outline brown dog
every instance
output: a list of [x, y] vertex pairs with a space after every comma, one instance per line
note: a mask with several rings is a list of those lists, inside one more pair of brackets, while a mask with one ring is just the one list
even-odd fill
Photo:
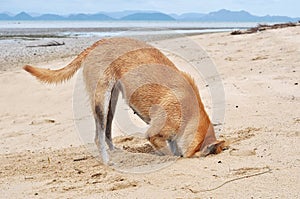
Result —
[[224, 141], [217, 141], [215, 135], [213, 127], [201, 101], [198, 89], [191, 77], [187, 74], [178, 70], [174, 64], [164, 55], [157, 49], [143, 42], [137, 40], [126, 38], [113, 38], [109, 39], [103, 39], [97, 42], [82, 52], [69, 64], [65, 67], [58, 70], [52, 70], [33, 67], [28, 65], [24, 66], [24, 70], [30, 73], [42, 82], [51, 83], [59, 83], [64, 81], [70, 79], [79, 68], [83, 66], [83, 71], [84, 79], [95, 119], [96, 129], [96, 134], [95, 141], [101, 153], [104, 162], [108, 162], [107, 145], [111, 151], [113, 148], [111, 137], [111, 126], [119, 92], [121, 92], [128, 104], [140, 118], [150, 126], [147, 132], [147, 137], [153, 146], [162, 154], [172, 154], [187, 157], [192, 157], [196, 155], [207, 156], [205, 155], [219, 153], [222, 149]]

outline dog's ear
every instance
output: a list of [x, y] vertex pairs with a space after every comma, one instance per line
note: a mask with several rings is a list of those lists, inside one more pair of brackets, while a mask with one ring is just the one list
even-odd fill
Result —
[[212, 154], [217, 154], [221, 152], [225, 146], [225, 141], [216, 141], [203, 148], [201, 152], [200, 151], [200, 156], [204, 157], [209, 155]]

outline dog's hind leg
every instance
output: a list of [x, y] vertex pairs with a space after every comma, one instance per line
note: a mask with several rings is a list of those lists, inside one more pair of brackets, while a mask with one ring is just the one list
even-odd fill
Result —
[[96, 105], [95, 108], [95, 112], [96, 116], [95, 117], [96, 133], [95, 138], [95, 142], [101, 154], [102, 160], [105, 164], [107, 164], [109, 160], [109, 157], [107, 152], [107, 148], [105, 142], [105, 124], [104, 126], [105, 116], [103, 110], [99, 105]]
[[110, 161], [109, 160], [108, 148], [112, 149], [113, 147], [111, 140], [111, 134], [110, 132], [111, 128], [111, 124], [114, 111], [113, 102], [115, 102], [111, 100], [112, 91], [114, 86], [114, 82], [104, 81], [98, 81], [98, 84], [95, 90], [94, 95], [92, 106], [94, 107], [94, 114], [96, 126], [96, 131], [95, 142], [101, 154], [103, 162], [106, 164]]
[[106, 142], [109, 147], [110, 150], [113, 150], [114, 148], [113, 142], [112, 141], [111, 128], [114, 115], [117, 102], [119, 94], [119, 90], [115, 85], [111, 93], [111, 98], [110, 100], [108, 112], [107, 119], [105, 134], [106, 138]]
[[112, 110], [112, 104], [110, 101], [109, 108], [107, 118], [106, 128], [105, 133], [105, 139], [106, 143], [111, 151], [112, 150], [114, 149], [114, 148], [112, 140], [111, 129], [112, 122], [113, 118], [113, 114], [114, 114]]

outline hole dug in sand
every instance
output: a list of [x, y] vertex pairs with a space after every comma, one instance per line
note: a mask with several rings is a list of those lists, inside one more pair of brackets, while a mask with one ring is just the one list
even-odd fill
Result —
[[110, 162], [113, 168], [122, 172], [137, 173], [141, 173], [152, 172], [166, 167], [170, 165], [176, 161], [179, 158], [175, 156], [161, 156], [157, 155], [154, 148], [150, 144], [147, 139], [140, 136], [127, 136], [115, 137], [113, 141], [117, 149], [109, 153], [111, 158]]

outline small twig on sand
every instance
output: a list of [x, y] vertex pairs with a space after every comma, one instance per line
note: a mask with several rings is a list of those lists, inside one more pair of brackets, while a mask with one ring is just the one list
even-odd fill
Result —
[[81, 157], [79, 158], [73, 159], [74, 162], [78, 161], [87, 160], [89, 158], [87, 157]]
[[46, 44], [37, 45], [29, 46], [25, 46], [28, 47], [43, 47], [58, 46], [65, 45], [65, 44], [63, 41], [62, 43], [55, 41], [51, 41], [53, 42], [50, 42]]
[[192, 190], [191, 188], [187, 188], [193, 193], [205, 192], [212, 191], [218, 189], [223, 186], [231, 182], [233, 182], [239, 180], [248, 178], [261, 175], [271, 172], [271, 170], [268, 166], [261, 169], [267, 169], [267, 170], [257, 173], [249, 175], [247, 175], [239, 177], [229, 180], [228, 180], [217, 186], [213, 188], [201, 190]]
[[34, 179], [34, 177], [30, 176], [25, 176], [24, 178], [25, 180]]

